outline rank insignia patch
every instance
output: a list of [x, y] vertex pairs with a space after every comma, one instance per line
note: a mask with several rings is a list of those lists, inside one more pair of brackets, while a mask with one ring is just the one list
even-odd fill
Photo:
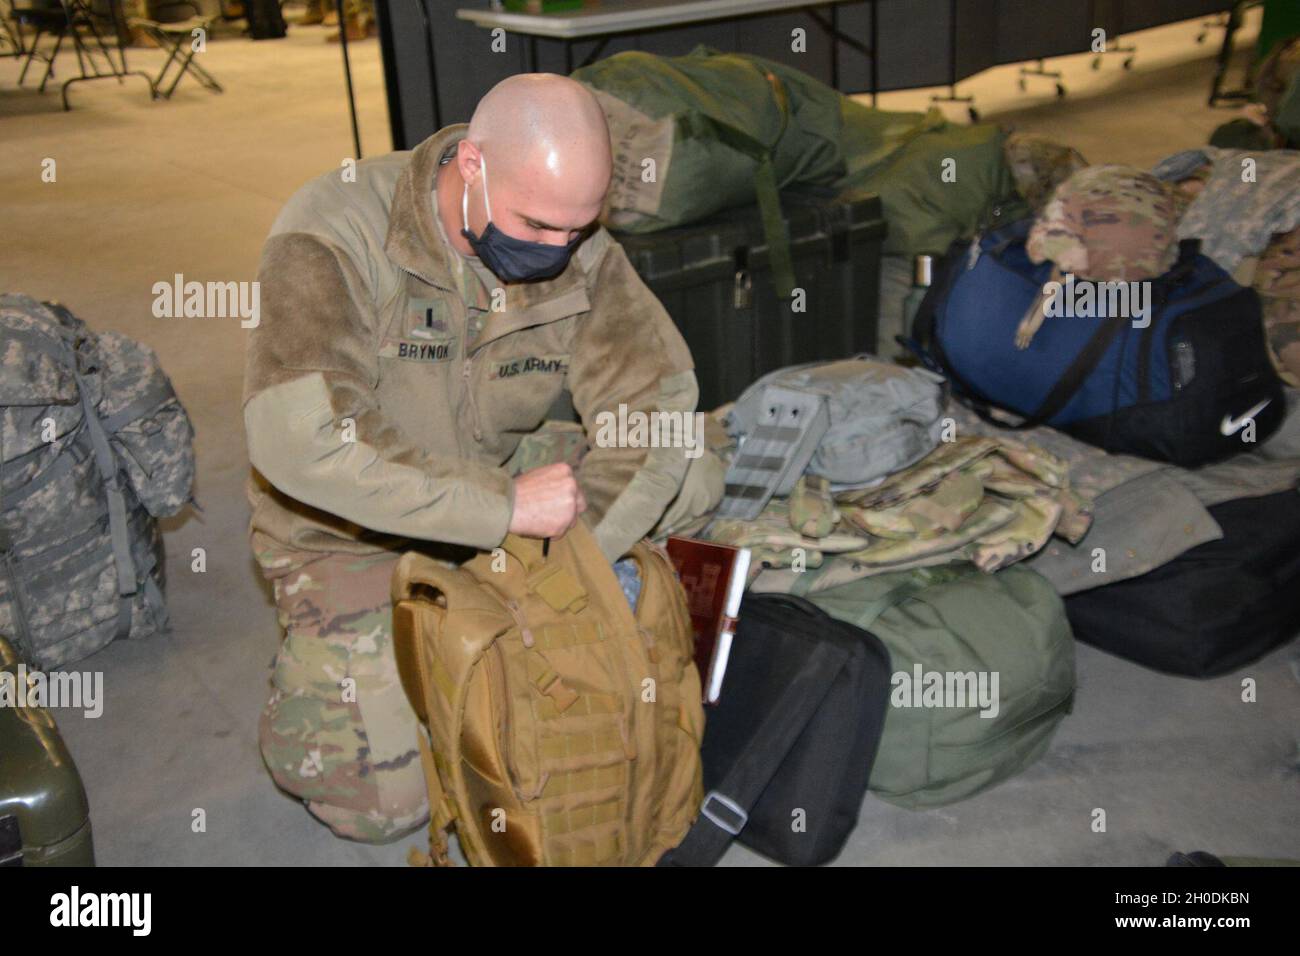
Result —
[[441, 298], [411, 298], [409, 305], [409, 334], [413, 337], [425, 339], [433, 335], [445, 335], [449, 327], [449, 319], [448, 308]]

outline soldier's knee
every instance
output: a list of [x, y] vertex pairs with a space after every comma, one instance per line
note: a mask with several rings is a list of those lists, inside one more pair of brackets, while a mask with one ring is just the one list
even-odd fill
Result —
[[[405, 800], [400, 799], [363, 809], [317, 800], [308, 800], [305, 805], [311, 814], [324, 823], [338, 836], [366, 843], [387, 843], [408, 835], [423, 826], [429, 819], [427, 800], [421, 779], [417, 788], [410, 788]], [[402, 791], [409, 789], [401, 786]]]
[[[304, 802], [310, 811], [340, 836], [371, 842], [392, 840], [416, 828], [427, 816], [427, 800], [416, 735], [418, 723], [402, 689], [393, 656], [388, 582], [395, 559], [379, 558], [341, 562], [319, 561], [277, 590], [277, 605], [286, 617], [287, 634], [277, 656], [272, 680], [273, 692], [263, 712], [259, 730], [261, 752], [273, 778], [280, 788]], [[330, 589], [345, 572], [349, 590]]]
[[384, 842], [399, 838], [420, 826], [429, 817], [425, 785], [415, 737], [415, 716], [389, 693], [374, 694], [373, 706], [363, 706], [356, 701], [328, 700], [301, 690], [289, 692], [277, 687], [263, 711], [259, 731], [260, 751], [278, 787], [303, 801], [309, 811], [339, 836], [365, 842]]

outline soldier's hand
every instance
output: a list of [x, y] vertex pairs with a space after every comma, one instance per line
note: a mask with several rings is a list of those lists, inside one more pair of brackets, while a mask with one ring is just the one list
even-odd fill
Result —
[[574, 523], [588, 505], [570, 466], [562, 462], [537, 468], [522, 474], [514, 479], [515, 499], [509, 531], [520, 536], [542, 538], [562, 536]]

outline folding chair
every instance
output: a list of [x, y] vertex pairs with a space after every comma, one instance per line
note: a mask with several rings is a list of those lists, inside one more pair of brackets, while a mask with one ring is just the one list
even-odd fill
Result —
[[[223, 89], [214, 77], [194, 60], [197, 52], [192, 41], [194, 30], [202, 30], [204, 35], [210, 35], [213, 24], [220, 18], [220, 14], [213, 16], [195, 16], [183, 21], [166, 23], [140, 18], [129, 18], [128, 23], [146, 34], [162, 49], [170, 50], [170, 54], [156, 78], [152, 81], [155, 89], [162, 98], [169, 100], [176, 87], [188, 70], [198, 82], [213, 93], [222, 93]], [[166, 90], [162, 89], [167, 73], [174, 63], [178, 68]]]
[[12, 2], [7, 2], [0, 6], [0, 57], [10, 57], [21, 58], [27, 55], [27, 51], [18, 16], [15, 12]]
[[[120, 85], [127, 76], [139, 75], [149, 83], [151, 99], [156, 96], [152, 80], [142, 72], [127, 69], [125, 48], [118, 44], [120, 65], [114, 61], [110, 48], [105, 43], [86, 0], [60, 0], [57, 5], [49, 3], [14, 8], [13, 15], [18, 23], [34, 26], [36, 32], [19, 77], [20, 87], [33, 60], [38, 56], [46, 61], [47, 66], [38, 91], [43, 93], [54, 68], [54, 62], [63, 45], [64, 38], [69, 38], [81, 73], [64, 81], [61, 88], [63, 110], [69, 110], [68, 89], [72, 84], [100, 79], [116, 78]], [[55, 35], [55, 46], [49, 54], [38, 53], [38, 44], [42, 33]], [[116, 24], [118, 12], [115, 0], [110, 0], [111, 19]], [[102, 70], [95, 54], [101, 55], [107, 65], [107, 73]], [[89, 38], [82, 35], [83, 29], [89, 32]]]
[[[53, 62], [61, 47], [64, 37], [70, 28], [68, 12], [61, 6], [44, 7], [15, 5], [9, 14], [17, 27], [19, 50], [15, 55], [25, 57], [18, 81], [19, 87], [24, 84], [26, 75], [33, 60], [39, 57], [46, 62], [46, 70], [38, 89], [42, 94], [53, 71]], [[48, 54], [39, 51], [39, 42], [43, 34], [55, 35], [56, 39], [53, 51]], [[35, 30], [30, 47], [23, 49], [22, 28], [25, 24]]]

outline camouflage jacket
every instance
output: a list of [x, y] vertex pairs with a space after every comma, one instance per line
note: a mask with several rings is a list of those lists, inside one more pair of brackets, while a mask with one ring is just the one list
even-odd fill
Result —
[[547, 281], [507, 284], [491, 292], [503, 309], [475, 308], [464, 290], [474, 279], [447, 241], [430, 199], [440, 159], [466, 134], [465, 125], [444, 128], [414, 150], [358, 162], [354, 183], [333, 172], [310, 182], [291, 198], [273, 226], [260, 263], [261, 321], [249, 337], [243, 414], [254, 477], [249, 489], [253, 531], [302, 550], [362, 553], [409, 546], [411, 539], [489, 548], [503, 540], [513, 512], [513, 483], [503, 464], [566, 387], [586, 427], [589, 446], [578, 474], [598, 542], [612, 561], [646, 533], [678, 490], [689, 462], [681, 448], [596, 447], [593, 421], [601, 412], [694, 412], [698, 392], [690, 353], [667, 313], [636, 275], [621, 247], [601, 228], [581, 244], [563, 273]]
[[[1046, 426], [1021, 431], [1017, 436], [1068, 464], [1071, 489], [1086, 503], [1092, 519], [1086, 536], [1076, 542], [1057, 536], [1024, 562], [1028, 567], [1047, 578], [1062, 596], [1144, 574], [1175, 559], [1197, 545], [1220, 538], [1223, 533], [1206, 508], [1226, 500], [1265, 495], [1296, 487], [1300, 474], [1300, 392], [1289, 392], [1291, 410], [1279, 430], [1256, 450], [1198, 469], [1185, 469], [1137, 457], [1108, 453]], [[955, 421], [957, 434], [1002, 437], [1004, 433], [961, 406], [952, 405], [948, 411]]]
[[[1226, 500], [1265, 495], [1297, 487], [1300, 482], [1300, 390], [1287, 390], [1289, 413], [1278, 431], [1255, 451], [1191, 471], [1128, 455], [1111, 454], [1046, 426], [1020, 431], [1015, 439], [954, 402], [946, 410], [963, 441], [941, 444], [931, 456], [870, 489], [833, 495], [806, 475], [788, 499], [774, 499], [758, 518], [748, 522], [707, 518], [675, 532], [750, 547], [755, 551], [750, 581], [752, 589], [791, 593], [801, 572], [800, 594], [887, 571], [965, 561], [990, 569], [1022, 560], [1065, 595], [1141, 575], [1222, 534], [1207, 508]], [[734, 445], [711, 444], [722, 460], [734, 452]], [[727, 405], [712, 414], [724, 418]], [[981, 484], [977, 494], [970, 477]]]
[[798, 575], [811, 568], [822, 568], [815, 590], [878, 573], [955, 562], [969, 562], [990, 573], [1039, 551], [1054, 533], [1075, 541], [1086, 533], [1090, 520], [1089, 503], [1071, 489], [1067, 465], [1042, 449], [1013, 439], [971, 436], [940, 444], [929, 456], [870, 488], [831, 495], [823, 483], [804, 478], [788, 499], [774, 499], [756, 520], [716, 519], [704, 533], [709, 539], [755, 550], [750, 583], [756, 590], [789, 591]]
[[[1202, 147], [1176, 154], [1161, 161], [1151, 172], [1158, 178], [1172, 183], [1188, 178], [1206, 163], [1213, 163], [1213, 169], [1203, 188], [1183, 214], [1178, 226], [1178, 238], [1200, 238], [1202, 251], [1227, 272], [1235, 272], [1242, 260], [1261, 255], [1275, 234], [1286, 233], [1300, 226], [1300, 153], [1289, 149], [1258, 152]], [[1253, 162], [1253, 176], [1245, 177], [1243, 164], [1247, 161]]]

